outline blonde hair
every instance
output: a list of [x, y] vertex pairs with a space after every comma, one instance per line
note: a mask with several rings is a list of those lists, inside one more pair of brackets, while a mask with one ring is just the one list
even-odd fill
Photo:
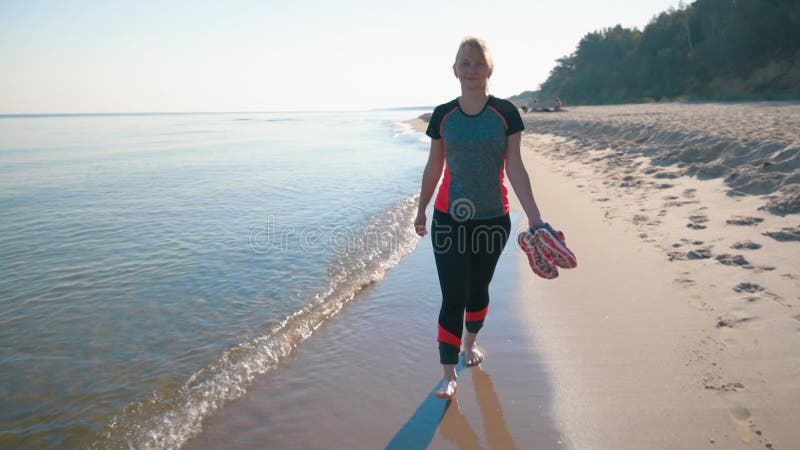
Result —
[[486, 63], [489, 69], [493, 71], [493, 59], [490, 51], [485, 41], [475, 37], [467, 37], [462, 40], [456, 55], [456, 64], [458, 63], [459, 59], [466, 51], [471, 50], [477, 51]]

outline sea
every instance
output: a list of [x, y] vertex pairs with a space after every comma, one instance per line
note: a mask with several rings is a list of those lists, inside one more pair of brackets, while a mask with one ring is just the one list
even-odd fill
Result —
[[317, 329], [412, 251], [419, 242], [412, 225], [429, 140], [404, 122], [430, 108], [347, 112], [299, 112], [0, 116], [0, 398], [0, 448], [174, 448], [201, 430], [203, 420], [227, 403], [244, 396], [255, 379], [266, 375]]

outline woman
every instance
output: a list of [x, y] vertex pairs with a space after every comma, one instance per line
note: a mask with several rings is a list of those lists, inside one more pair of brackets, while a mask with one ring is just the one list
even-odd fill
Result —
[[521, 132], [524, 126], [516, 107], [507, 100], [499, 99], [488, 94], [488, 82], [493, 70], [493, 61], [484, 41], [476, 38], [466, 38], [459, 47], [453, 67], [454, 74], [461, 84], [461, 97], [435, 108], [426, 133], [431, 139], [430, 153], [423, 175], [415, 229], [421, 237], [427, 234], [425, 211], [444, 169], [444, 177], [435, 202], [431, 229], [434, 252], [442, 295], [438, 332], [439, 352], [444, 374], [442, 386], [436, 395], [443, 399], [450, 399], [456, 392], [456, 371], [465, 319], [467, 331], [463, 341], [464, 362], [468, 366], [478, 365], [484, 358], [476, 343], [476, 338], [487, 314], [489, 301], [488, 288], [498, 260], [510, 233], [509, 205], [503, 179], [504, 168], [527, 216], [529, 226], [536, 228], [542, 226], [542, 219], [531, 190], [529, 178], [520, 155]]

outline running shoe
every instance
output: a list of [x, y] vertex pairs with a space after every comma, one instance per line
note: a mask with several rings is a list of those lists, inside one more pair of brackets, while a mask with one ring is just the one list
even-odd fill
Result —
[[577, 261], [573, 252], [566, 246], [564, 233], [553, 229], [549, 224], [545, 223], [543, 226], [535, 230], [533, 237], [537, 244], [545, 249], [551, 255], [556, 266], [567, 269], [575, 268], [577, 265]]
[[529, 231], [522, 231], [518, 236], [518, 243], [527, 256], [530, 267], [535, 274], [546, 279], [552, 279], [558, 277], [558, 270], [553, 261], [553, 256], [549, 254], [546, 248], [538, 243], [533, 234]]

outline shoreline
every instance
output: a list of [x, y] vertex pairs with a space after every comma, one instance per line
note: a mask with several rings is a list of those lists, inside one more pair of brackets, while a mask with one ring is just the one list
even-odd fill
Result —
[[[508, 449], [523, 448], [564, 449], [564, 437], [551, 415], [553, 394], [550, 371], [538, 355], [536, 345], [517, 315], [520, 276], [515, 246], [509, 245], [501, 258], [491, 289], [490, 315], [479, 340], [488, 360], [478, 368], [459, 367], [459, 389], [454, 402], [441, 401], [433, 396], [441, 377], [436, 341], [436, 317], [441, 300], [430, 239], [423, 238], [416, 249], [386, 274], [385, 278], [367, 289], [315, 332], [269, 375], [256, 380], [244, 397], [229, 404], [203, 422], [203, 431], [185, 444], [186, 449], [239, 448], [289, 448], [301, 441], [304, 448], [349, 448], [436, 449], [489, 447]], [[521, 217], [515, 212], [511, 215], [515, 230]]]
[[428, 124], [428, 122], [420, 118], [415, 118], [404, 121], [405, 123], [411, 126], [415, 131], [425, 134]]
[[[429, 240], [423, 239], [415, 250], [328, 323], [324, 324], [269, 376], [257, 381], [247, 395], [205, 420], [202, 433], [187, 442], [186, 448], [248, 448], [269, 443], [278, 447], [303, 442], [307, 448], [392, 448], [400, 442], [432, 449], [487, 445], [491, 448], [575, 448], [709, 449], [792, 448], [800, 445], [794, 422], [800, 414], [800, 278], [800, 243], [790, 237], [798, 215], [778, 216], [760, 209], [768, 196], [732, 196], [722, 179], [702, 180], [682, 174], [666, 177], [676, 166], [655, 166], [646, 157], [585, 148], [567, 138], [524, 132], [522, 155], [545, 218], [563, 231], [580, 264], [552, 281], [534, 276], [511, 238], [493, 281], [491, 311], [480, 340], [488, 357], [481, 367], [460, 372], [458, 398], [449, 408], [429, 400], [441, 375], [436, 359], [434, 321], [440, 298]], [[514, 235], [525, 218], [510, 189]], [[413, 118], [406, 122], [423, 133], [427, 123]], [[774, 237], [788, 229], [788, 241]]]

